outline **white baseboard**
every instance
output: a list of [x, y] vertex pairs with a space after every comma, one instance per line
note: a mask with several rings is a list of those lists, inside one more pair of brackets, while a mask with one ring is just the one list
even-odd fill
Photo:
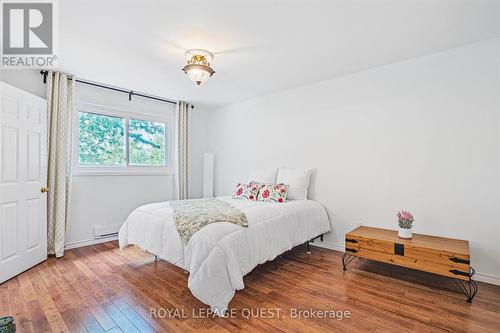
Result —
[[476, 272], [473, 279], [477, 281], [478, 281], [495, 285], [499, 285], [500, 287], [500, 277]]
[[345, 247], [342, 245], [337, 245], [332, 243], [326, 242], [325, 241], [321, 242], [320, 240], [315, 240], [315, 242], [314, 243], [310, 243], [310, 245], [337, 251], [343, 252], [345, 251]]
[[[500, 277], [481, 273], [480, 272], [476, 272], [473, 279], [482, 282], [500, 286]], [[343, 252], [345, 251], [345, 249], [344, 245], [340, 245], [327, 242], [322, 242], [318, 240], [317, 240], [313, 243], [311, 243], [312, 246], [316, 246], [332, 250]]]
[[65, 249], [72, 249], [86, 246], [93, 245], [105, 242], [116, 240], [119, 239], [117, 235], [114, 236], [106, 237], [95, 239], [82, 240], [82, 241], [69, 242], [65, 244]]

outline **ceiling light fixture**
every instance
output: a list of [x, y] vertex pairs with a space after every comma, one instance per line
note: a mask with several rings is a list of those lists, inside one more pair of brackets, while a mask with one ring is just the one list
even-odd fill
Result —
[[210, 62], [213, 61], [214, 55], [208, 51], [201, 49], [193, 49], [186, 51], [187, 65], [182, 69], [190, 79], [198, 85], [207, 81], [215, 72], [210, 66]]

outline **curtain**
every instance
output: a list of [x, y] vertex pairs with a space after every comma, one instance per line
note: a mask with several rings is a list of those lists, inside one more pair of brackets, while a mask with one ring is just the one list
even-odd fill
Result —
[[74, 80], [69, 80], [67, 74], [49, 71], [47, 85], [48, 131], [48, 199], [47, 203], [48, 209], [48, 254], [55, 254], [56, 258], [64, 256], [64, 248], [69, 216], [69, 209], [71, 186], [71, 139], [72, 119], [74, 95]]
[[177, 105], [175, 113], [175, 122], [176, 126], [175, 131], [176, 135], [175, 150], [175, 171], [176, 193], [177, 199], [188, 199], [190, 196], [190, 112], [192, 107], [189, 103], [180, 101]]

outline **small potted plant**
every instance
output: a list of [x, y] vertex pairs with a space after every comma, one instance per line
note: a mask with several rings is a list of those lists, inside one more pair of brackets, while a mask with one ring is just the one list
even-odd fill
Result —
[[399, 230], [398, 235], [400, 238], [411, 239], [412, 237], [412, 225], [414, 221], [414, 217], [410, 212], [402, 210], [402, 211], [398, 212], [397, 214], [399, 226]]

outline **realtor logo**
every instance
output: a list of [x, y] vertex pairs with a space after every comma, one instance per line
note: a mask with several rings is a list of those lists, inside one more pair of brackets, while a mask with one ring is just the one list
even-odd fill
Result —
[[11, 1], [2, 2], [2, 67], [7, 68], [51, 68], [57, 58], [54, 54], [54, 3], [50, 1], [31, 2]]

